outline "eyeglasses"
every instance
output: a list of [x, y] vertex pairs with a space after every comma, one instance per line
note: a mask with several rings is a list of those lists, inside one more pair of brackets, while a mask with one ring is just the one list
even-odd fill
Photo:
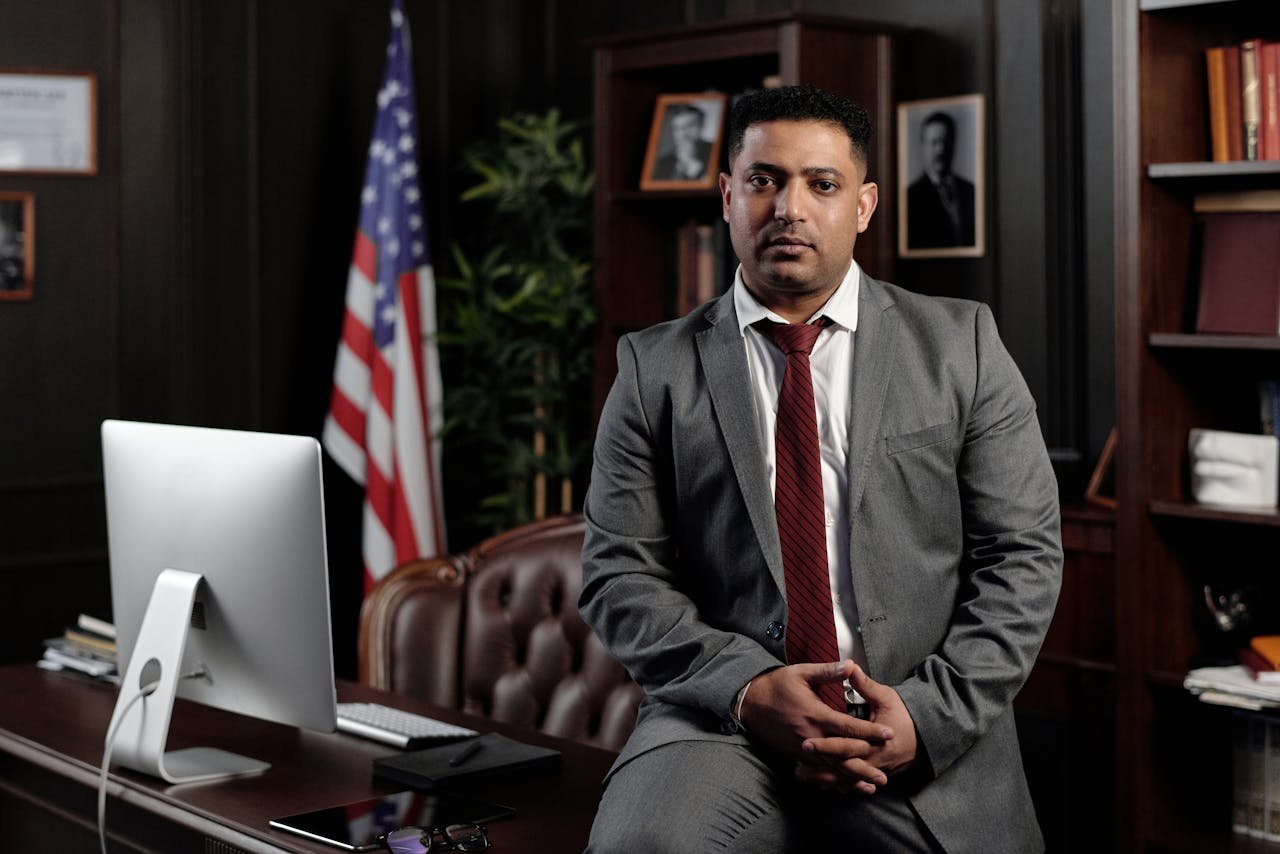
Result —
[[384, 838], [385, 845], [392, 854], [426, 854], [430, 852], [480, 852], [491, 848], [485, 827], [473, 824], [455, 824], [428, 828], [416, 827], [406, 827], [388, 833]]

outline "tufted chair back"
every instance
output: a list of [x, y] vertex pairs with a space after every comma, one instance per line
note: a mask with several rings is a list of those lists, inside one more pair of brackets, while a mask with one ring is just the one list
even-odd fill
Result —
[[619, 749], [632, 730], [642, 692], [583, 622], [576, 605], [581, 585], [581, 554], [584, 526], [580, 515], [554, 517], [497, 535], [465, 553], [415, 561], [399, 567], [376, 584], [363, 603], [360, 625], [359, 678], [372, 686], [606, 748]]

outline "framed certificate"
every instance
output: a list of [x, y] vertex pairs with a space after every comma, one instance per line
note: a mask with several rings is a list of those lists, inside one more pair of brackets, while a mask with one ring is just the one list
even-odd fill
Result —
[[0, 70], [0, 173], [32, 173], [94, 175], [97, 171], [96, 128], [96, 76], [92, 74], [56, 71], [26, 71]]

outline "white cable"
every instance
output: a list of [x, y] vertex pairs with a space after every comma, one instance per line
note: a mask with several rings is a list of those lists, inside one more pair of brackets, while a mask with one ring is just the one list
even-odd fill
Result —
[[110, 727], [105, 741], [103, 762], [101, 768], [98, 792], [98, 832], [102, 854], [107, 854], [105, 822], [106, 789], [111, 752], [119, 727], [124, 721], [133, 705], [139, 700], [154, 692], [154, 685], [142, 687], [129, 701], [120, 715], [116, 720], [114, 726]]

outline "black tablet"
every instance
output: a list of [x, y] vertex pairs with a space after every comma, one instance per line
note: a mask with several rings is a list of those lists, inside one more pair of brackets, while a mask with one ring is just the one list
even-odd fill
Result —
[[437, 825], [474, 823], [481, 824], [512, 815], [515, 810], [506, 806], [449, 795], [404, 791], [395, 794], [348, 804], [334, 806], [269, 821], [271, 827], [330, 844], [347, 851], [370, 851], [379, 849], [378, 839], [389, 831], [408, 826], [430, 827]]

